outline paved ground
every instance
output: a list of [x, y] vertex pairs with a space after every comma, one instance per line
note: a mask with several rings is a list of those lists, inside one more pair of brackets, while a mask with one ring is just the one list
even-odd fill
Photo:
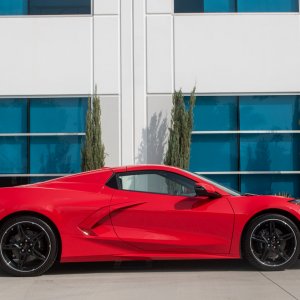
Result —
[[117, 266], [111, 263], [77, 264], [58, 265], [44, 276], [33, 278], [11, 278], [0, 272], [0, 300], [17, 300], [21, 299], [44, 300], [76, 299], [81, 300], [100, 299], [111, 300], [153, 300], [182, 299], [186, 300], [217, 299], [281, 299], [300, 299], [300, 261], [293, 269], [282, 272], [257, 272], [241, 261], [197, 261], [181, 262], [155, 262], [151, 263], [139, 262], [127, 262]]

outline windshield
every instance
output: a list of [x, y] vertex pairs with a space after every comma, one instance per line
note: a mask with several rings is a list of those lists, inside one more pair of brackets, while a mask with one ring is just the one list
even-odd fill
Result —
[[203, 176], [200, 176], [199, 174], [191, 172], [184, 170], [186, 172], [193, 175], [198, 177], [202, 180], [214, 185], [215, 186], [220, 189], [233, 196], [240, 196], [242, 195], [238, 192], [232, 189], [230, 189], [221, 185], [218, 183]]

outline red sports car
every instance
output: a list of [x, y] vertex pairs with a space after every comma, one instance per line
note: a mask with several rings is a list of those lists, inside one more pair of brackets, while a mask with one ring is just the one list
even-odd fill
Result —
[[146, 165], [103, 169], [52, 180], [47, 182], [11, 188], [0, 189], [0, 265], [3, 270], [15, 276], [27, 276], [40, 275], [49, 269], [55, 261], [66, 262], [108, 261], [120, 260], [225, 259], [235, 259], [244, 258], [257, 268], [264, 270], [282, 270], [292, 265], [298, 259], [300, 250], [300, 200], [273, 196], [241, 195], [195, 174], [172, 167], [157, 165]]

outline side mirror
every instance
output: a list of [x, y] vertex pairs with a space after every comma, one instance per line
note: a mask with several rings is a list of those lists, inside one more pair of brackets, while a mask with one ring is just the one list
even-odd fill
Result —
[[195, 192], [197, 196], [202, 197], [207, 197], [213, 199], [220, 198], [221, 196], [213, 187], [213, 186], [202, 183], [200, 184], [196, 184], [195, 187]]

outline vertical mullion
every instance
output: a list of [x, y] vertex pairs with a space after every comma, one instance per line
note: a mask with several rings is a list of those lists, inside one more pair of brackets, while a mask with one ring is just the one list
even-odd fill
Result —
[[[30, 146], [31, 138], [29, 134], [27, 137], [27, 174], [30, 174]], [[31, 99], [27, 98], [27, 133], [30, 133], [30, 100]]]
[[238, 12], [238, 0], [235, 0], [235, 12]]
[[[239, 132], [237, 135], [237, 146], [238, 164], [238, 171], [241, 171], [240, 151], [240, 140], [241, 136]], [[237, 130], [240, 131], [240, 96], [237, 96]], [[238, 177], [238, 190], [241, 191], [241, 174], [239, 174]]]

